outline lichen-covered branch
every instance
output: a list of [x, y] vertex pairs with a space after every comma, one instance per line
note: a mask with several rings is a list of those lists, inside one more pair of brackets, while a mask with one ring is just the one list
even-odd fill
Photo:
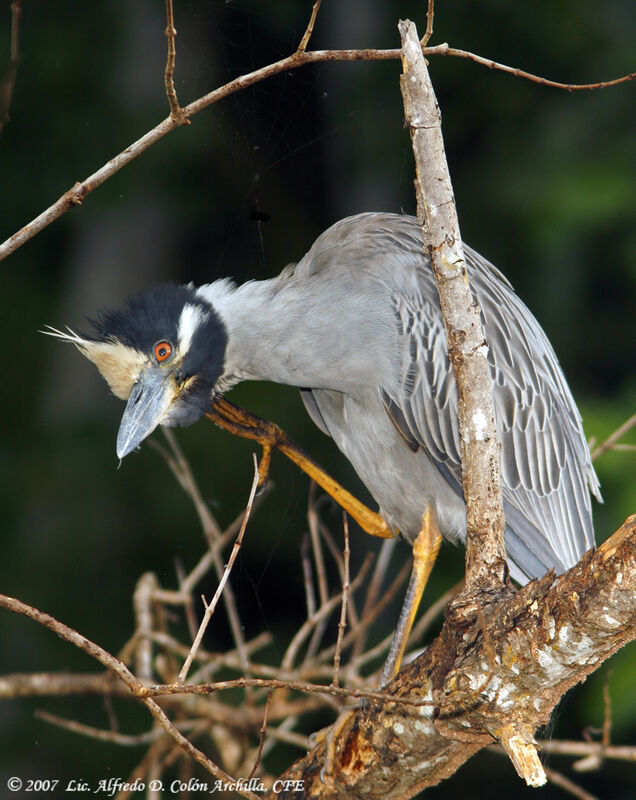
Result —
[[406, 125], [410, 131], [416, 168], [416, 190], [418, 214], [425, 249], [429, 255], [440, 299], [450, 358], [458, 390], [458, 409], [463, 483], [467, 521], [466, 562], [466, 589], [503, 587], [505, 580], [504, 514], [500, 482], [500, 448], [497, 435], [488, 352], [478, 304], [470, 290], [451, 180], [447, 164], [441, 128], [441, 117], [415, 25], [407, 20], [399, 23], [403, 52], [403, 72], [400, 82], [404, 105]]
[[512, 729], [532, 732], [546, 721], [564, 693], [597, 669], [611, 655], [636, 637], [636, 516], [632, 517], [607, 541], [561, 577], [550, 574], [525, 586], [516, 594], [490, 608], [490, 613], [460, 625], [451, 614], [438, 637], [417, 660], [405, 668], [389, 688], [396, 697], [426, 700], [431, 704], [416, 708], [389, 703], [371, 704], [351, 718], [338, 734], [335, 763], [325, 784], [320, 775], [326, 754], [323, 742], [285, 773], [284, 778], [304, 781], [306, 796], [318, 795], [323, 800], [360, 796], [373, 800], [408, 798], [450, 776], [468, 758]]

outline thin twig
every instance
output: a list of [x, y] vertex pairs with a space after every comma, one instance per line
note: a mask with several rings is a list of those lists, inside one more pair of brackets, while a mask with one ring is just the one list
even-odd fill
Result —
[[575, 783], [558, 771], [548, 767], [544, 767], [545, 773], [549, 781], [571, 795], [581, 800], [600, 800], [596, 796], [591, 794]]
[[[192, 502], [196, 510], [211, 551], [217, 577], [220, 581], [223, 574], [224, 567], [218, 542], [224, 537], [216, 519], [203, 499], [199, 488], [190, 466], [174, 434], [167, 428], [163, 428], [164, 435], [173, 453], [167, 453], [165, 449], [155, 443], [156, 448], [161, 453], [173, 473]], [[243, 628], [234, 593], [229, 585], [223, 595], [223, 600], [234, 642], [238, 650], [242, 654], [244, 670], [247, 670], [247, 658], [245, 654], [245, 642], [243, 634]], [[187, 592], [188, 605], [191, 609], [191, 594]], [[181, 582], [182, 590], [186, 583], [185, 577]]]
[[[308, 501], [308, 511], [307, 515], [318, 589], [320, 603], [321, 607], [328, 601], [329, 595], [327, 583], [326, 570], [321, 538], [319, 531], [319, 520], [314, 501], [316, 490], [316, 483], [311, 480]], [[327, 618], [323, 617], [321, 621], [314, 629], [311, 640], [308, 646], [305, 658], [307, 660], [313, 657], [321, 643], [327, 624]]]
[[[572, 768], [578, 772], [587, 772], [599, 770], [602, 766], [605, 749], [609, 747], [611, 743], [611, 730], [612, 726], [611, 707], [611, 701], [609, 687], [609, 682], [611, 675], [611, 670], [608, 670], [605, 676], [603, 687], [604, 715], [603, 725], [601, 729], [601, 737], [600, 748], [573, 764]], [[598, 733], [598, 729], [592, 728], [587, 728], [582, 732], [587, 741], [592, 742], [592, 733]]]
[[604, 745], [600, 742], [591, 742], [564, 740], [547, 740], [539, 742], [540, 749], [547, 753], [577, 757], [601, 756], [606, 759], [618, 760], [636, 763], [636, 746]]
[[199, 647], [208, 624], [213, 614], [242, 544], [243, 538], [254, 500], [259, 480], [258, 463], [254, 455], [255, 473], [251, 488], [240, 531], [237, 537], [224, 572], [211, 602], [206, 606], [204, 616], [190, 651], [179, 674], [179, 681], [183, 682], [186, 678], [193, 660]]
[[[410, 571], [410, 565], [407, 561], [402, 567], [387, 590], [383, 593], [381, 598], [377, 604], [367, 613], [362, 618], [358, 624], [357, 629], [346, 634], [343, 640], [343, 647], [346, 647], [359, 635], [360, 629], [367, 629], [375, 620], [384, 609], [394, 598], [401, 586], [405, 581]], [[331, 645], [319, 653], [316, 659], [319, 663], [328, 661], [332, 659], [335, 649], [335, 645]]]
[[152, 641], [149, 635], [154, 628], [152, 607], [154, 601], [153, 594], [159, 584], [154, 573], [147, 572], [138, 580], [133, 597], [133, 604], [136, 621], [136, 629], [139, 634], [135, 656], [136, 670], [141, 681], [145, 683], [152, 683], [152, 669], [153, 656], [152, 649]]
[[[90, 193], [168, 133], [180, 124], [169, 116], [84, 180], [76, 183], [53, 204], [0, 245], [0, 260], [4, 259], [69, 210], [81, 204]], [[322, 50], [299, 52], [239, 77], [199, 98], [182, 108], [183, 116], [189, 118], [222, 99], [265, 79], [289, 70], [324, 61], [351, 61], [392, 60], [401, 58], [401, 49], [368, 49], [354, 50]], [[424, 52], [427, 57], [432, 55], [451, 56], [466, 58], [493, 69], [500, 70], [545, 85], [570, 91], [602, 89], [632, 80], [636, 77], [636, 73], [631, 73], [614, 80], [591, 84], [565, 84], [552, 81], [488, 60], [465, 51], [450, 48], [445, 43], [434, 47], [426, 48]]]
[[309, 557], [309, 534], [304, 534], [301, 545], [301, 560], [307, 612], [307, 617], [311, 617], [315, 613], [316, 607], [315, 593], [314, 590], [311, 563]]
[[321, 605], [327, 602], [329, 596], [324, 558], [320, 541], [318, 517], [314, 502], [316, 484], [312, 481], [310, 485], [308, 509], [307, 515], [309, 524], [310, 536], [316, 568], [316, 573], [318, 585], [319, 597]]
[[[386, 576], [391, 557], [397, 543], [397, 538], [389, 539], [383, 541], [379, 552], [376, 559], [376, 563], [373, 571], [365, 597], [364, 604], [362, 611], [362, 618], [367, 617], [371, 610], [377, 602], [382, 584]], [[355, 638], [352, 653], [352, 660], [361, 655], [364, 651], [366, 644], [366, 639], [369, 627], [357, 628], [358, 635]]]
[[10, 59], [6, 74], [0, 85], [0, 135], [2, 134], [3, 128], [10, 120], [9, 113], [17, 76], [19, 60], [19, 24], [22, 11], [22, 0], [14, 0], [11, 4], [11, 28], [10, 51]]
[[170, 448], [170, 453], [155, 440], [151, 439], [149, 443], [161, 454], [173, 474], [194, 505], [210, 548], [217, 544], [221, 533], [221, 529], [209, 506], [204, 500], [189, 463], [184, 454], [173, 431], [166, 427], [162, 427], [162, 432]]
[[[149, 744], [166, 735], [164, 730], [156, 727], [146, 733], [134, 735], [124, 734], [114, 730], [106, 730], [61, 717], [43, 710], [35, 710], [35, 716], [52, 725], [87, 737], [127, 747], [132, 747]], [[209, 720], [192, 720], [175, 723], [175, 727], [182, 732], [187, 732], [205, 722], [207, 726], [211, 724]]]
[[[634, 80], [636, 76], [636, 71], [611, 80], [591, 83], [579, 84], [567, 83], [550, 80], [518, 68], [511, 67], [480, 56], [468, 51], [449, 47], [445, 44], [435, 48], [430, 48], [436, 50], [435, 54], [445, 56], [464, 58], [491, 69], [503, 72], [544, 86], [567, 91], [593, 91], [611, 87]], [[424, 51], [429, 56], [429, 48]]]
[[318, 11], [320, 7], [322, 0], [315, 0], [307, 27], [302, 38], [297, 50], [297, 53], [304, 53], [306, 49], [313, 31]]
[[[342, 592], [329, 599], [329, 600], [320, 607], [312, 617], [306, 620], [293, 637], [285, 653], [281, 663], [281, 667], [283, 673], [287, 673], [291, 670], [298, 651], [302, 644], [316, 625], [324, 619], [341, 603], [342, 596]], [[364, 562], [355, 579], [351, 584], [351, 590], [354, 591], [360, 584], [364, 578], [370, 564], [370, 560], [368, 557]]]
[[263, 720], [259, 733], [259, 744], [255, 762], [251, 771], [248, 776], [248, 780], [253, 777], [261, 762], [262, 755], [265, 738], [267, 731], [268, 716], [271, 702], [272, 692], [268, 690], [267, 697], [264, 711]]
[[249, 687], [269, 689], [283, 689], [292, 690], [308, 694], [322, 694], [346, 698], [379, 700], [400, 705], [419, 707], [429, 707], [437, 705], [434, 701], [415, 696], [399, 696], [388, 692], [371, 690], [362, 688], [349, 688], [323, 684], [317, 684], [304, 681], [282, 679], [244, 678], [237, 678], [224, 681], [220, 681], [204, 684], [188, 684], [177, 682], [170, 684], [159, 684], [147, 687], [140, 687], [143, 696], [149, 698], [179, 695], [208, 695], [223, 691], [227, 691]]
[[[338, 568], [341, 582], [345, 581], [345, 568], [343, 555], [338, 548], [331, 533], [326, 525], [319, 519], [319, 529], [322, 541], [326, 543], [329, 550]], [[350, 626], [353, 628], [359, 623], [359, 617], [356, 608], [355, 598], [350, 592], [347, 607], [347, 614]]]
[[[186, 624], [190, 635], [190, 639], [193, 639], [196, 634], [197, 624], [192, 594], [186, 594], [186, 600], [184, 604], [184, 612]], [[183, 586], [186, 576], [184, 567], [180, 559], [175, 559], [175, 570], [177, 577], [178, 583], [181, 588], [181, 591], [184, 595]]]
[[426, 17], [427, 24], [425, 33], [421, 40], [421, 44], [422, 48], [425, 48], [433, 33], [434, 9], [434, 0], [428, 0], [428, 5]]
[[332, 683], [335, 686], [339, 686], [339, 673], [343, 638], [346, 627], [347, 609], [347, 605], [350, 589], [350, 582], [349, 567], [350, 557], [349, 536], [348, 519], [346, 514], [343, 510], [344, 551], [344, 574], [342, 596], [341, 613], [338, 625], [338, 630], [334, 660], [334, 669]]
[[170, 108], [170, 117], [177, 125], [190, 124], [190, 121], [179, 104], [174, 84], [174, 75], [176, 56], [176, 41], [177, 31], [174, 24], [174, 19], [173, 4], [172, 0], [166, 0], [166, 14], [167, 22], [165, 33], [168, 43], [168, 50], [165, 70], [164, 81], [168, 100]]
[[591, 455], [593, 461], [599, 457], [608, 450], [612, 448], [636, 423], [636, 413], [635, 413], [614, 431], [602, 444], [595, 448]]
[[[159, 705], [147, 693], [146, 687], [141, 684], [124, 664], [107, 651], [84, 636], [53, 617], [17, 599], [0, 594], [0, 606], [30, 618], [52, 631], [61, 638], [80, 649], [88, 655], [98, 661], [118, 677], [148, 710], [153, 717], [184, 751], [200, 764], [211, 774], [223, 781], [232, 781], [231, 777], [190, 742], [174, 725]], [[238, 789], [240, 793], [251, 800], [257, 800], [256, 794]]]

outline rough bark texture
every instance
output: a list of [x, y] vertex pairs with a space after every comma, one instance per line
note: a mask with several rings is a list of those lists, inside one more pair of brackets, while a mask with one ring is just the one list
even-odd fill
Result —
[[282, 778], [303, 781], [304, 790], [276, 795], [280, 797], [363, 798], [384, 800], [407, 798], [453, 774], [460, 765], [494, 739], [508, 740], [509, 749], [522, 757], [535, 729], [549, 720], [551, 712], [565, 692], [597, 669], [604, 660], [636, 637], [636, 516], [632, 516], [612, 537], [563, 576], [548, 575], [525, 586], [512, 597], [487, 607], [470, 622], [450, 611], [439, 636], [418, 659], [405, 668], [389, 688], [397, 697], [427, 703], [421, 706], [373, 703], [347, 720], [336, 740], [334, 764], [328, 775], [320, 775], [325, 762], [325, 742], [291, 767]]
[[441, 127], [441, 117], [415, 25], [409, 21], [401, 21], [398, 26], [401, 34], [403, 73], [400, 80], [405, 112], [405, 120], [411, 134], [417, 177], [415, 184], [418, 203], [418, 219], [422, 228], [424, 245], [430, 256], [446, 330], [450, 358], [458, 390], [458, 410], [464, 495], [467, 515], [466, 589], [502, 587], [506, 576], [504, 534], [505, 526], [500, 481], [500, 449], [497, 436], [491, 374], [487, 358], [488, 352], [478, 304], [470, 291], [451, 180], [446, 160]]

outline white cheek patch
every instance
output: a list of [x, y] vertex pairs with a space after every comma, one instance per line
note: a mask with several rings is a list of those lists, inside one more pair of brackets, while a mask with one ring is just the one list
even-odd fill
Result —
[[177, 347], [178, 353], [181, 358], [185, 357], [190, 347], [193, 336], [198, 327], [203, 325], [207, 316], [203, 310], [198, 306], [186, 303], [183, 308], [179, 320], [177, 334]]

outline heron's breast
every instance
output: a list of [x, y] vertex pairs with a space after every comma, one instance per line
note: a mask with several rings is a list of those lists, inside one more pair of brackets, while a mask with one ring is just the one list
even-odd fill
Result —
[[409, 542], [413, 541], [420, 529], [423, 512], [432, 504], [436, 512], [442, 535], [451, 540], [464, 539], [466, 526], [464, 502], [449, 485], [421, 447], [417, 452], [413, 453], [397, 433], [378, 397], [353, 398], [346, 394], [313, 390], [314, 396], [331, 435], [339, 448], [348, 459], [378, 504], [387, 522], [398, 529]]

